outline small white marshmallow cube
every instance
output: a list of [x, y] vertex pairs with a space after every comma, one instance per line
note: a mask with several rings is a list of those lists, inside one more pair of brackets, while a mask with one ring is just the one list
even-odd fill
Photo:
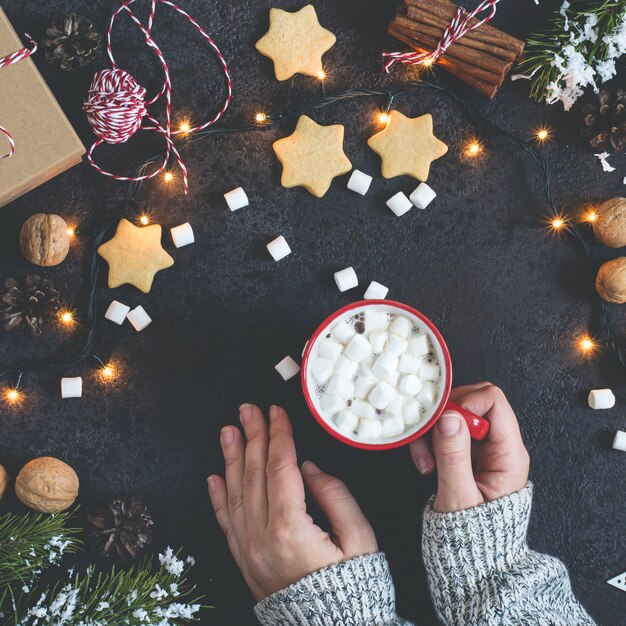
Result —
[[420, 334], [415, 337], [409, 338], [409, 350], [413, 356], [418, 357], [424, 356], [430, 352], [430, 347], [428, 338], [426, 334]]
[[398, 416], [395, 416], [384, 419], [382, 423], [382, 433], [384, 437], [392, 438], [398, 436], [404, 432], [405, 426], [402, 418]]
[[425, 409], [430, 409], [433, 405], [435, 401], [437, 394], [437, 390], [435, 385], [431, 382], [424, 382], [418, 396], [418, 400]]
[[342, 351], [342, 345], [330, 339], [325, 339], [319, 343], [317, 353], [318, 351], [318, 355], [326, 358], [332, 362], [334, 362], [341, 353]]
[[429, 187], [426, 183], [423, 182], [410, 194], [409, 198], [410, 202], [418, 209], [425, 209], [436, 196], [437, 195], [432, 188]]
[[411, 400], [404, 403], [403, 415], [404, 421], [406, 425], [410, 426], [415, 425], [420, 422], [422, 417], [421, 406], [419, 402], [415, 400]]
[[324, 394], [320, 400], [320, 404], [323, 411], [328, 414], [333, 415], [344, 409], [346, 405], [346, 400], [337, 396], [333, 396], [328, 394]]
[[389, 318], [387, 313], [383, 311], [370, 310], [370, 307], [364, 311], [364, 325], [367, 333], [374, 331], [381, 330], [386, 331], [389, 323]]
[[366, 195], [372, 181], [372, 176], [366, 174], [356, 169], [352, 173], [349, 179], [347, 184], [347, 188], [361, 195]]
[[366, 399], [373, 387], [376, 383], [376, 381], [369, 378], [363, 376], [359, 376], [356, 380], [355, 385], [355, 397], [362, 400]]
[[399, 389], [402, 394], [410, 396], [414, 396], [419, 393], [422, 387], [422, 381], [414, 374], [409, 374], [401, 377], [399, 385]]
[[152, 320], [142, 306], [138, 305], [128, 313], [127, 318], [136, 331], [141, 331], [147, 327], [151, 322]]
[[354, 395], [355, 387], [353, 382], [339, 376], [335, 375], [330, 380], [327, 386], [326, 391], [328, 394], [346, 399], [350, 398]]
[[389, 336], [386, 346], [385, 351], [399, 358], [407, 349], [408, 345], [407, 341], [396, 335], [393, 334]]
[[616, 399], [614, 395], [610, 389], [599, 389], [595, 390], [591, 390], [588, 396], [588, 404], [593, 409], [608, 409], [614, 407]]
[[371, 281], [364, 295], [364, 299], [385, 299], [389, 291], [389, 288], [375, 281]]
[[388, 336], [386, 332], [377, 331], [373, 332], [369, 335], [369, 340], [374, 353], [380, 353], [384, 351]]
[[397, 373], [398, 362], [398, 358], [391, 354], [384, 352], [377, 357], [372, 367], [372, 371], [377, 377], [386, 381], [394, 381]]
[[397, 416], [397, 415], [402, 416], [404, 404], [405, 399], [401, 395], [397, 394], [390, 404], [387, 406], [385, 410], [388, 415]]
[[285, 356], [275, 367], [276, 371], [280, 374], [282, 378], [286, 381], [296, 376], [300, 371], [300, 366], [289, 356]]
[[372, 354], [372, 347], [367, 338], [360, 334], [355, 334], [346, 347], [343, 354], [349, 359], [357, 363], [359, 363]]
[[334, 278], [337, 286], [340, 292], [344, 292], [348, 290], [358, 286], [358, 279], [355, 271], [352, 267], [348, 267], [334, 273]]
[[390, 332], [406, 340], [413, 327], [412, 323], [407, 317], [399, 316], [395, 318], [390, 327]]
[[419, 372], [419, 376], [422, 380], [427, 381], [437, 381], [440, 376], [440, 368], [438, 364], [432, 363], [425, 363], [420, 366]]
[[172, 240], [176, 248], [180, 248], [193, 243], [195, 242], [194, 232], [189, 222], [170, 228]]
[[386, 203], [387, 205], [395, 215], [399, 217], [403, 215], [409, 211], [413, 206], [413, 205], [407, 196], [403, 192], [399, 192], [392, 196]]
[[373, 407], [380, 410], [385, 409], [392, 401], [396, 395], [396, 391], [393, 386], [386, 382], [379, 382], [372, 390], [369, 395], [368, 398]]
[[105, 318], [119, 325], [123, 323], [127, 316], [130, 310], [130, 307], [120, 302], [113, 300], [107, 309], [105, 314]]
[[358, 364], [348, 359], [342, 354], [338, 358], [335, 363], [334, 368], [334, 373], [339, 376], [346, 379], [353, 379], [356, 375], [358, 371]]
[[370, 357], [360, 362], [358, 369], [359, 374], [366, 377], [371, 379], [376, 377], [372, 370], [372, 368], [374, 361], [374, 357]]
[[292, 252], [285, 238], [281, 235], [267, 244], [267, 248], [269, 252], [275, 261], [279, 261], [284, 258]]
[[323, 357], [319, 357], [311, 364], [311, 372], [316, 382], [322, 385], [326, 384], [332, 375], [334, 369], [331, 361]]
[[615, 435], [612, 446], [614, 449], [626, 452], [626, 432], [618, 430]]
[[78, 398], [82, 396], [82, 377], [66, 377], [61, 379], [61, 398]]
[[417, 374], [422, 364], [422, 360], [413, 356], [407, 352], [407, 353], [402, 354], [399, 361], [398, 370], [401, 374]]
[[333, 337], [338, 341], [343, 344], [347, 344], [350, 340], [356, 333], [353, 326], [344, 321], [342, 321], [335, 326], [332, 331]]
[[334, 420], [338, 430], [344, 434], [350, 434], [354, 433], [358, 426], [360, 419], [349, 410], [346, 409], [341, 411], [335, 416]]
[[358, 417], [364, 419], [375, 419], [376, 415], [374, 407], [368, 402], [364, 400], [356, 400], [352, 402], [351, 409], [354, 414]]
[[239, 187], [224, 194], [224, 197], [231, 212], [235, 211], [248, 205], [249, 201], [247, 196], [243, 188]]
[[382, 433], [382, 424], [379, 420], [371, 419], [361, 419], [358, 426], [357, 435], [364, 439], [376, 439], [380, 437]]

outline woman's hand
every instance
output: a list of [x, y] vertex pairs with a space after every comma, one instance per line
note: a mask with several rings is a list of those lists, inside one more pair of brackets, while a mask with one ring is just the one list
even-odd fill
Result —
[[[245, 434], [245, 439], [237, 427], [227, 426], [221, 430], [221, 442], [226, 468], [226, 480], [216, 474], [208, 478], [209, 492], [217, 519], [226, 536], [231, 553], [256, 599], [260, 600], [317, 570], [348, 559], [377, 551], [377, 543], [372, 529], [347, 487], [338, 479], [322, 472], [309, 460], [299, 470], [290, 421], [284, 409], [273, 405], [270, 409], [269, 438], [266, 420], [258, 407], [244, 403], [240, 408], [240, 418]], [[305, 485], [324, 513], [332, 529], [332, 536], [316, 525], [307, 513], [305, 499]]]
[[489, 420], [490, 430], [484, 441], [472, 444], [466, 422], [459, 414], [453, 411], [444, 412], [432, 430], [432, 446], [425, 439], [419, 439], [410, 444], [411, 456], [421, 474], [429, 474], [438, 469], [438, 489], [433, 508], [436, 512], [452, 512], [470, 508], [515, 492], [523, 488], [528, 480], [529, 456], [522, 440], [517, 419], [503, 392], [497, 387], [489, 383], [479, 383], [454, 389], [451, 394], [450, 399], [470, 411]]

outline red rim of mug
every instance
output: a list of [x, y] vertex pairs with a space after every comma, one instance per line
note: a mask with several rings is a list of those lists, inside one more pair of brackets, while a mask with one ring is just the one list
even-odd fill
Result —
[[[433, 427], [443, 411], [449, 399], [452, 382], [452, 366], [449, 350], [440, 332], [430, 319], [417, 310], [405, 304], [390, 300], [362, 300], [345, 306], [332, 314], [323, 321], [310, 338], [304, 351], [301, 370], [301, 383], [305, 399], [310, 410], [318, 423], [330, 434], [338, 440], [353, 447], [368, 450], [386, 450], [401, 447], [421, 437]], [[441, 347], [444, 362], [445, 378], [443, 393], [440, 402], [427, 422], [417, 431], [398, 441], [376, 444], [355, 441], [346, 437], [336, 430], [320, 415], [313, 402], [307, 383], [307, 374], [310, 355], [313, 347], [318, 339], [336, 319], [348, 312], [358, 309], [362, 309], [379, 305], [383, 305], [400, 309], [412, 314], [419, 319], [426, 325]]]

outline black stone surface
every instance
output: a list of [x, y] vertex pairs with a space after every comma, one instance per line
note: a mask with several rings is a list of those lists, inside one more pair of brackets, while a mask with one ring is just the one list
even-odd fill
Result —
[[[240, 402], [283, 403], [293, 417], [300, 459], [310, 458], [347, 481], [374, 526], [393, 568], [400, 614], [424, 624], [436, 624], [426, 588], [420, 550], [420, 514], [436, 483], [417, 474], [405, 450], [375, 454], [346, 448], [322, 432], [307, 411], [296, 380], [284, 384], [272, 367], [286, 354], [297, 356], [310, 333], [327, 314], [360, 296], [372, 278], [391, 287], [390, 296], [421, 309], [440, 326], [453, 354], [456, 384], [488, 379], [504, 388], [517, 412], [530, 454], [536, 491], [529, 541], [533, 548], [556, 555], [567, 564], [576, 594], [600, 624], [623, 624], [626, 595], [604, 582], [626, 568], [624, 478], [624, 456], [609, 447], [613, 431], [626, 428], [624, 374], [610, 358], [585, 359], [575, 351], [575, 338], [585, 329], [593, 311], [593, 274], [571, 242], [548, 236], [541, 220], [546, 209], [539, 172], [531, 160], [500, 141], [488, 142], [484, 156], [471, 162], [462, 157], [463, 144], [474, 132], [457, 107], [443, 97], [425, 91], [398, 99], [397, 108], [409, 116], [432, 112], [437, 135], [451, 146], [448, 155], [434, 164], [429, 182], [439, 195], [429, 209], [396, 219], [383, 204], [396, 191], [412, 192], [415, 182], [407, 178], [386, 181], [379, 176], [379, 159], [366, 147], [366, 139], [378, 129], [373, 116], [383, 103], [368, 99], [337, 105], [312, 116], [322, 123], [342, 122], [346, 128], [345, 150], [355, 167], [377, 175], [366, 198], [348, 191], [342, 176], [321, 201], [301, 189], [282, 189], [271, 142], [291, 129], [209, 138], [186, 150], [191, 192], [185, 199], [179, 186], [145, 185], [141, 202], [165, 228], [190, 220], [198, 243], [176, 251], [163, 237], [177, 264], [159, 275], [149, 296], [127, 286], [110, 292], [102, 281], [98, 294], [100, 315], [113, 297], [133, 306], [141, 303], [155, 321], [144, 333], [102, 322], [98, 329], [97, 352], [113, 359], [122, 371], [119, 381], [107, 388], [96, 381], [91, 363], [66, 371], [29, 372], [24, 381], [25, 403], [17, 410], [0, 409], [0, 460], [13, 476], [28, 459], [48, 453], [68, 461], [80, 474], [82, 514], [111, 494], [134, 493], [145, 496], [159, 521], [154, 547], [181, 546], [197, 558], [195, 581], [215, 609], [205, 612], [202, 624], [252, 625], [252, 602], [210, 511], [204, 478], [223, 469], [217, 438], [221, 426], [235, 422]], [[544, 147], [552, 159], [557, 203], [572, 212], [623, 192], [624, 162], [617, 159], [618, 171], [607, 175], [578, 136], [580, 104], [571, 113], [530, 102], [525, 81], [507, 84], [492, 103], [459, 86], [459, 90], [502, 126], [527, 137], [542, 123], [553, 127], [555, 140]], [[245, 120], [258, 110], [278, 111], [319, 94], [317, 82], [301, 76], [281, 84], [274, 80], [270, 62], [252, 47], [267, 28], [268, 2], [190, 2], [183, 3], [216, 39], [232, 70], [236, 96], [225, 120]], [[55, 211], [83, 225], [98, 225], [121, 210], [125, 184], [106, 179], [83, 163], [4, 208], [0, 230], [0, 277], [32, 272], [17, 248], [18, 230], [28, 214]], [[396, 47], [384, 30], [397, 2], [318, 0], [320, 22], [337, 34], [337, 44], [325, 57], [329, 91], [360, 85], [372, 86], [409, 78], [414, 72], [400, 68], [388, 79], [380, 74], [380, 51]], [[215, 61], [183, 20], [160, 8], [155, 31], [173, 71], [175, 117], [203, 118], [223, 96], [222, 82]], [[0, 0], [17, 30], [40, 38], [55, 12], [81, 8], [103, 31], [115, 2]], [[87, 146], [93, 140], [80, 108], [93, 70], [70, 74], [52, 69], [34, 59]], [[54, 332], [42, 338], [0, 333], [0, 363], [22, 356], [69, 355], [82, 339], [79, 333]], [[154, 91], [160, 75], [130, 22], [123, 22], [114, 40], [120, 63]], [[63, 265], [46, 271], [80, 313], [86, 287], [89, 241], [80, 238]], [[520, 37], [542, 24], [558, 2], [502, 2], [493, 23]], [[128, 173], [154, 148], [143, 138], [108, 152], [109, 163]], [[615, 410], [594, 412], [586, 407], [585, 394], [593, 387], [612, 387], [618, 399]], [[342, 295], [333, 284], [332, 273], [345, 265], [355, 266], [362, 286]], [[83, 375], [85, 395], [79, 401], [59, 398], [60, 375]], [[252, 205], [231, 215], [221, 195], [240, 184], [248, 192]], [[286, 237], [294, 252], [279, 264], [272, 261], [263, 246], [280, 233]], [[0, 510], [22, 510], [11, 495]], [[272, 5], [295, 10], [303, 3], [289, 0]]]

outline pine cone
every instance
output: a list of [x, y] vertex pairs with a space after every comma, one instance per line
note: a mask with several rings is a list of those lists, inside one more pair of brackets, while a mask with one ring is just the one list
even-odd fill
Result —
[[37, 275], [31, 274], [26, 277], [22, 287], [15, 278], [8, 278], [5, 282], [6, 291], [0, 299], [0, 316], [4, 322], [5, 330], [10, 331], [22, 328], [29, 328], [33, 336], [38, 336], [42, 334], [46, 321], [56, 317], [59, 309], [59, 292], [55, 289], [51, 280], [41, 278]]
[[626, 146], [626, 91], [622, 89], [617, 89], [614, 94], [604, 89], [599, 92], [598, 103], [586, 104], [583, 108], [583, 115], [584, 125], [580, 133], [587, 138], [592, 148], [600, 150], [604, 150], [610, 147], [614, 153], [621, 152]]
[[73, 70], [85, 67], [89, 64], [100, 45], [103, 36], [95, 30], [90, 20], [81, 15], [74, 13], [69, 13], [64, 16], [58, 16], [52, 26], [46, 29], [46, 37], [43, 42], [44, 55], [47, 62], [58, 64], [62, 70]]
[[114, 549], [122, 561], [137, 558], [144, 549], [151, 541], [151, 536], [154, 526], [154, 521], [148, 508], [140, 498], [134, 497], [117, 497], [111, 499], [106, 507], [99, 509], [97, 513], [88, 517], [88, 531], [96, 547], [103, 556], [108, 557]]

